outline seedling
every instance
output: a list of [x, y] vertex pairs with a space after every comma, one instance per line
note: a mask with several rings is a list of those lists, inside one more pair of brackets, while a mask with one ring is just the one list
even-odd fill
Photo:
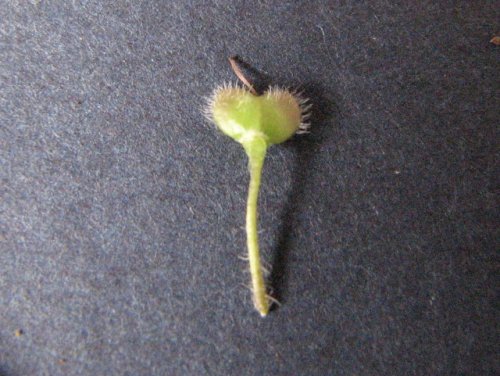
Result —
[[260, 96], [240, 69], [235, 58], [230, 58], [231, 65], [235, 73], [245, 86], [226, 85], [216, 88], [208, 102], [206, 113], [222, 132], [242, 145], [249, 159], [250, 181], [248, 194], [246, 218], [246, 232], [254, 305], [262, 317], [266, 316], [269, 311], [271, 297], [267, 294], [259, 252], [259, 247], [257, 225], [257, 203], [263, 165], [267, 150], [272, 145], [281, 143], [289, 139], [296, 133], [303, 133], [307, 132], [309, 125], [306, 121], [309, 116], [308, 111], [311, 106], [300, 94], [279, 87], [271, 87]]

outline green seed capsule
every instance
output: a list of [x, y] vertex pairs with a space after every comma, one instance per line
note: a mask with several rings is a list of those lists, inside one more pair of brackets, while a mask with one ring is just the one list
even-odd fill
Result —
[[279, 89], [272, 89], [261, 96], [255, 96], [245, 89], [236, 87], [225, 87], [216, 91], [212, 104], [213, 119], [216, 125], [227, 135], [241, 143], [250, 135], [259, 134], [269, 145], [281, 143], [287, 140], [301, 128], [302, 115], [301, 102], [288, 91]]

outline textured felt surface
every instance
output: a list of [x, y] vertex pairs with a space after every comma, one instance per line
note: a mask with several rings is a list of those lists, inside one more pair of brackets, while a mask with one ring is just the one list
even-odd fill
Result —
[[[493, 1], [68, 1], [8, 1], [0, 1], [0, 376], [39, 375], [487, 375], [499, 374], [497, 221], [496, 200], [499, 48], [489, 42], [498, 30], [498, 8]], [[301, 85], [314, 104], [312, 133], [271, 149], [266, 163], [261, 194], [261, 247], [271, 271], [270, 280], [282, 306], [263, 319], [252, 309], [245, 256], [244, 211], [248, 179], [245, 156], [240, 146], [216, 131], [200, 114], [203, 99], [217, 84], [234, 79], [226, 58], [237, 53], [281, 85]]]

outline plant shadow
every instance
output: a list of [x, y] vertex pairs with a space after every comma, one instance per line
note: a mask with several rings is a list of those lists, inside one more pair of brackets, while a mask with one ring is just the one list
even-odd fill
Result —
[[[318, 153], [321, 145], [333, 135], [339, 114], [338, 99], [334, 93], [326, 92], [323, 86], [317, 82], [308, 82], [304, 84], [299, 84], [295, 82], [289, 82], [284, 85], [291, 89], [297, 89], [303, 98], [308, 98], [312, 104], [311, 114], [309, 120], [311, 124], [311, 129], [310, 133], [296, 137], [284, 143], [282, 147], [294, 149], [295, 160], [292, 179], [293, 186], [287, 198], [277, 242], [272, 257], [270, 274], [268, 278], [269, 293], [277, 302], [284, 302], [287, 283], [287, 268], [296, 215], [299, 211], [302, 200], [307, 191], [311, 173], [314, 169], [314, 163], [313, 156]], [[250, 83], [253, 89], [260, 95], [273, 85], [282, 86], [283, 82], [275, 79], [257, 69], [236, 55], [231, 57], [234, 72], [241, 80], [241, 76]], [[278, 306], [274, 304], [270, 310], [275, 310]]]
[[[280, 303], [285, 303], [288, 272], [288, 266], [293, 237], [293, 231], [296, 226], [296, 217], [301, 208], [302, 199], [308, 191], [312, 189], [309, 185], [310, 177], [315, 170], [314, 165], [314, 156], [319, 152], [321, 145], [333, 136], [339, 110], [334, 95], [327, 95], [321, 84], [314, 82], [299, 85], [299, 90], [305, 98], [309, 98], [313, 106], [311, 110], [310, 122], [311, 124], [310, 133], [296, 137], [283, 144], [283, 147], [290, 148], [294, 151], [295, 159], [292, 176], [293, 187], [288, 195], [282, 218], [282, 222], [276, 245], [273, 251], [273, 257], [271, 263], [271, 271], [268, 279], [270, 290], [270, 295]], [[276, 310], [278, 305], [274, 304], [271, 310]], [[288, 86], [293, 88], [298, 86], [292, 84]]]

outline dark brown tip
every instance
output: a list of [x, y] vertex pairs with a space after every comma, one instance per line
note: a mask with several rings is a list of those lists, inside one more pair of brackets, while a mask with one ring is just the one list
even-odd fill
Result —
[[269, 81], [266, 76], [248, 63], [243, 60], [237, 55], [232, 55], [234, 56], [229, 57], [229, 61], [233, 70], [236, 75], [240, 80], [249, 90], [252, 94], [257, 95], [262, 95], [267, 89], [269, 85]]

